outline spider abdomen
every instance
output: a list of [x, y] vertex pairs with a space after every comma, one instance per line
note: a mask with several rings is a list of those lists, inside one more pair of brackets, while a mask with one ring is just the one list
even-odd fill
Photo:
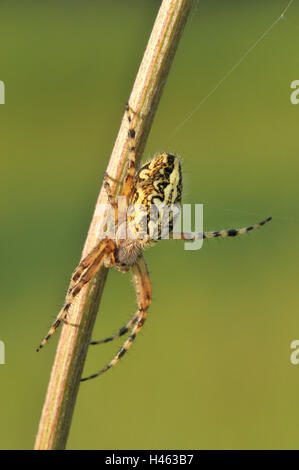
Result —
[[[180, 159], [173, 155], [165, 153], [157, 156], [142, 166], [135, 176], [134, 187], [130, 201], [130, 206], [133, 212], [128, 215], [127, 219], [131, 232], [137, 238], [145, 240], [161, 240], [164, 214], [166, 209], [168, 232], [171, 232], [173, 227], [173, 214], [170, 210], [172, 206], [181, 202], [182, 186], [182, 176]], [[142, 243], [144, 248], [146, 243]]]
[[137, 173], [135, 178], [134, 191], [132, 195], [131, 202], [133, 204], [137, 204], [150, 205], [155, 197], [156, 198], [168, 205], [169, 205], [181, 202], [182, 184], [182, 176], [180, 159], [173, 155], [165, 153], [159, 155], [141, 167]]

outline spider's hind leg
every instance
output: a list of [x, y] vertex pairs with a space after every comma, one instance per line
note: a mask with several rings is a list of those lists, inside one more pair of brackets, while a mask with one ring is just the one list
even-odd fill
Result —
[[128, 350], [132, 344], [137, 335], [141, 329], [145, 321], [146, 317], [146, 311], [142, 312], [138, 311], [138, 322], [134, 327], [131, 334], [128, 339], [127, 339], [118, 353], [109, 364], [108, 364], [102, 369], [98, 372], [87, 377], [81, 379], [81, 382], [89, 380], [97, 377], [105, 372], [114, 366], [123, 356]]
[[136, 322], [137, 322], [138, 318], [139, 311], [136, 313], [135, 313], [128, 323], [121, 328], [118, 332], [113, 335], [102, 340], [90, 342], [90, 345], [94, 345], [103, 344], [111, 341], [126, 334], [127, 333], [132, 329]]
[[151, 284], [149, 274], [146, 263], [142, 255], [138, 260], [136, 264], [132, 266], [133, 276], [136, 291], [138, 306], [138, 310], [132, 319], [136, 316], [135, 326], [134, 326], [131, 334], [116, 355], [109, 364], [98, 372], [80, 380], [84, 381], [92, 379], [102, 374], [117, 364], [131, 346], [134, 340], [144, 324], [146, 317], [148, 308], [151, 302]]

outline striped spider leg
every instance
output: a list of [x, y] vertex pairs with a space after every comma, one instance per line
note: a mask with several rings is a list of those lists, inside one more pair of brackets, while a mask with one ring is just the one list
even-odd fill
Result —
[[115, 365], [124, 355], [129, 349], [137, 335], [140, 331], [146, 319], [147, 311], [151, 301], [151, 282], [147, 266], [143, 256], [140, 256], [137, 261], [132, 267], [133, 277], [136, 292], [137, 296], [138, 310], [127, 324], [119, 330], [119, 332], [112, 336], [101, 341], [96, 341], [89, 343], [92, 345], [99, 344], [110, 341], [131, 331], [130, 335], [113, 359], [103, 368], [100, 371], [89, 376], [81, 379], [82, 382], [97, 377], [105, 372]]
[[[191, 234], [182, 233], [176, 234], [176, 238], [188, 241], [194, 241], [200, 239], [220, 238], [233, 237], [250, 232], [250, 231], [255, 229], [260, 228], [272, 220], [272, 216], [262, 221], [253, 225], [237, 229], [226, 229], [218, 231], [213, 231], [205, 232], [201, 233]], [[168, 237], [173, 238], [173, 233], [170, 233]]]
[[55, 332], [62, 322], [65, 322], [70, 309], [75, 299], [84, 287], [98, 271], [102, 265], [106, 257], [111, 257], [113, 260], [113, 253], [115, 249], [115, 244], [112, 240], [105, 238], [98, 243], [94, 248], [80, 263], [74, 272], [71, 281], [67, 294], [65, 302], [57, 317], [51, 326], [47, 334], [36, 350], [38, 352], [47, 343], [49, 339]]

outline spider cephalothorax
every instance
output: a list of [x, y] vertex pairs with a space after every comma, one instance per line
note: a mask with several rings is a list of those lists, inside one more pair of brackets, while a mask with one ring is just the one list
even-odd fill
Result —
[[[148, 270], [142, 253], [145, 248], [163, 238], [163, 221], [161, 215], [164, 207], [168, 208], [181, 203], [182, 185], [181, 163], [179, 157], [166, 153], [158, 155], [144, 165], [136, 172], [135, 167], [135, 131], [132, 125], [130, 109], [127, 105], [126, 110], [129, 124], [128, 137], [130, 144], [130, 154], [127, 171], [120, 196], [125, 198], [128, 209], [125, 222], [118, 223], [118, 206], [111, 189], [109, 181], [110, 177], [106, 173], [104, 183], [110, 205], [115, 209], [117, 230], [115, 236], [104, 237], [80, 263], [73, 274], [64, 305], [37, 351], [41, 349], [56, 330], [61, 322], [65, 321], [75, 298], [97, 272], [103, 264], [108, 268], [113, 266], [120, 271], [125, 272], [132, 268], [133, 277], [137, 298], [138, 309], [129, 322], [115, 334], [103, 340], [91, 342], [92, 345], [108, 342], [131, 331], [130, 335], [112, 361], [97, 373], [83, 379], [82, 381], [96, 377], [109, 369], [116, 364], [129, 348], [143, 325], [146, 318], [147, 311], [151, 301], [151, 284]], [[271, 219], [270, 217], [260, 223], [240, 229], [234, 229], [194, 234], [192, 239], [234, 236], [248, 232], [263, 225]], [[169, 212], [167, 222], [167, 229], [171, 235], [174, 222], [174, 214]], [[190, 236], [181, 235], [181, 239], [190, 240]], [[125, 223], [126, 236], [122, 236]]]

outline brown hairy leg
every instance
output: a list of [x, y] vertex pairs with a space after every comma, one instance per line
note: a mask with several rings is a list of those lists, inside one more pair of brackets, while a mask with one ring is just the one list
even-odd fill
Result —
[[[86, 381], [99, 376], [117, 364], [131, 346], [134, 340], [144, 324], [146, 317], [148, 307], [149, 308], [151, 301], [151, 283], [147, 265], [142, 255], [138, 260], [136, 264], [132, 266], [133, 277], [136, 293], [138, 306], [138, 310], [131, 320], [131, 321], [136, 317], [134, 321], [134, 326], [130, 335], [112, 361], [97, 373], [91, 375], [81, 379], [81, 381]], [[106, 341], [95, 342], [96, 345]], [[116, 333], [115, 337], [118, 337]]]
[[69, 311], [75, 298], [80, 292], [82, 289], [98, 271], [103, 263], [105, 257], [112, 255], [112, 253], [115, 249], [115, 244], [112, 240], [105, 238], [98, 243], [95, 247], [80, 263], [74, 272], [71, 280], [71, 284], [67, 294], [65, 302], [57, 317], [51, 326], [47, 334], [40, 344], [36, 351], [39, 351], [48, 341], [51, 336], [55, 333], [61, 322], [65, 321]]

